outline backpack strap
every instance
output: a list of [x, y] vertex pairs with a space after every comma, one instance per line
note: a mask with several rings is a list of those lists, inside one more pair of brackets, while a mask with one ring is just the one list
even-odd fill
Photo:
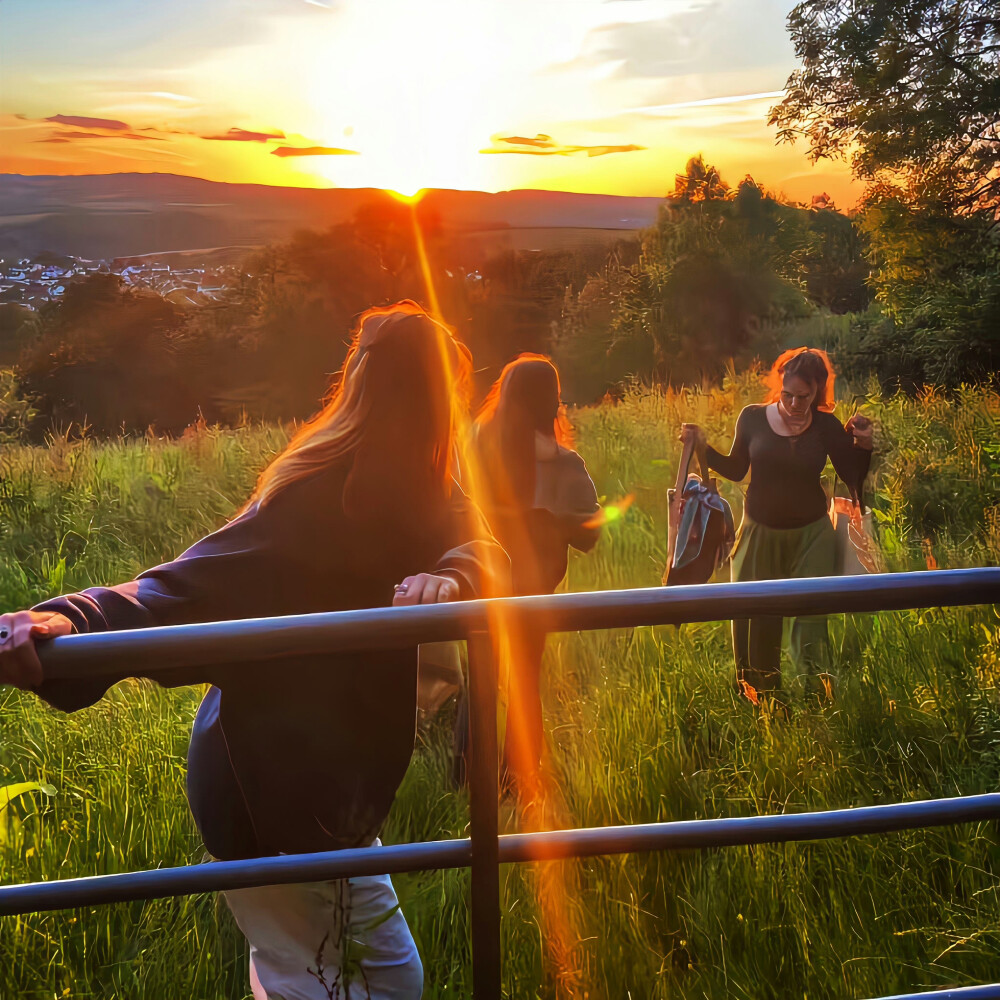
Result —
[[692, 458], [695, 453], [695, 444], [691, 441], [687, 441], [684, 445], [678, 466], [677, 475], [675, 480], [674, 489], [679, 497], [680, 496], [686, 484]]
[[679, 462], [674, 486], [668, 490], [667, 564], [662, 577], [665, 585], [675, 551], [677, 534], [681, 515], [683, 491], [687, 481], [688, 472], [695, 449], [694, 442], [689, 441], [684, 444]]

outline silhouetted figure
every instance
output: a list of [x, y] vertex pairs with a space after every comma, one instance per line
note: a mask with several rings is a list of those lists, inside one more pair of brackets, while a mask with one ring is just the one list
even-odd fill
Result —
[[[482, 405], [474, 427], [474, 452], [477, 468], [471, 471], [477, 498], [496, 536], [510, 556], [513, 593], [519, 595], [552, 593], [566, 574], [569, 546], [588, 552], [595, 544], [600, 530], [591, 524], [598, 509], [597, 494], [582, 458], [572, 448], [572, 433], [561, 407], [558, 371], [549, 359], [541, 355], [523, 354], [506, 366]], [[514, 780], [527, 793], [536, 777], [544, 743], [540, 683], [540, 673], [546, 633], [518, 627], [512, 630], [505, 749], [507, 780]]]
[[[750, 404], [740, 414], [731, 451], [727, 456], [707, 446], [707, 466], [736, 483], [750, 474], [743, 517], [732, 558], [732, 579], [738, 581], [828, 576], [838, 573], [836, 535], [828, 514], [828, 501], [820, 479], [829, 456], [838, 475], [857, 497], [870, 464], [873, 426], [866, 416], [854, 415], [844, 427], [832, 413], [834, 373], [825, 352], [809, 349], [787, 351], [777, 359], [769, 375], [770, 392], [764, 404]], [[781, 697], [780, 657], [783, 621], [780, 616], [733, 621], [733, 639], [738, 682], [743, 695], [753, 701], [760, 696]], [[809, 686], [819, 694], [832, 664], [826, 617], [795, 617], [791, 627], [791, 652], [794, 660], [809, 672]], [[704, 447], [704, 432], [695, 424], [683, 424], [681, 439]]]
[[[339, 383], [327, 404], [264, 472], [251, 499], [239, 516], [168, 563], [147, 571], [130, 583], [57, 598], [28, 611], [0, 616], [0, 681], [31, 689], [51, 704], [69, 712], [92, 704], [124, 675], [67, 681], [45, 680], [33, 644], [41, 638], [80, 632], [458, 600], [478, 596], [489, 573], [504, 573], [508, 560], [451, 476], [455, 433], [471, 366], [467, 351], [413, 302], [367, 311], [359, 324]], [[412, 754], [415, 727], [416, 655], [412, 649], [302, 656], [283, 662], [250, 663], [156, 673], [154, 679], [167, 686], [212, 682], [195, 720], [188, 760], [188, 796], [208, 852], [223, 859], [368, 846], [376, 840]], [[253, 995], [327, 999], [334, 983], [363, 978], [373, 998], [419, 998], [422, 987], [422, 965], [387, 876], [296, 886], [276, 886], [227, 892], [227, 900], [250, 944]], [[361, 943], [357, 969], [342, 968], [340, 945], [349, 937]]]

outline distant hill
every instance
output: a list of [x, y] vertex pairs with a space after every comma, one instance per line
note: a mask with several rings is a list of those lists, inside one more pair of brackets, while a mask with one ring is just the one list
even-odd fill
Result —
[[[287, 237], [299, 228], [321, 229], [350, 219], [361, 206], [392, 197], [377, 189], [315, 189], [220, 183], [172, 174], [123, 174], [68, 176], [0, 175], [0, 257], [34, 256], [43, 251], [99, 259], [223, 248], [248, 248]], [[499, 248], [546, 249], [607, 241], [632, 234], [654, 222], [661, 199], [522, 190], [494, 194], [472, 191], [430, 190], [421, 203], [421, 211], [437, 214], [446, 233], [469, 244], [470, 253], [494, 251]]]

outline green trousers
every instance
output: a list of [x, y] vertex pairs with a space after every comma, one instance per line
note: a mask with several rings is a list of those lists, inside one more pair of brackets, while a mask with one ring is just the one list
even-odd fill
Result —
[[[739, 582], [761, 580], [831, 576], [837, 573], [837, 549], [836, 534], [827, 516], [801, 528], [791, 529], [775, 529], [754, 522], [744, 516], [732, 558], [732, 579]], [[780, 664], [783, 620], [780, 616], [733, 620], [733, 638], [737, 677], [758, 692], [777, 694], [781, 687]], [[832, 664], [831, 648], [825, 616], [795, 617], [791, 625], [791, 656], [796, 665], [808, 674], [807, 686], [820, 695], [823, 690], [820, 677], [829, 674]], [[744, 695], [750, 695], [742, 682], [739, 686]]]

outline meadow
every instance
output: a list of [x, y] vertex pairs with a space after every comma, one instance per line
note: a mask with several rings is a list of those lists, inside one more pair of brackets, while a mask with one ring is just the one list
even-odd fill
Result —
[[[580, 826], [796, 811], [995, 791], [1000, 781], [1000, 623], [992, 607], [840, 617], [830, 621], [838, 651], [834, 701], [824, 706], [809, 703], [789, 666], [792, 713], [787, 719], [753, 711], [734, 696], [727, 623], [553, 636], [547, 651], [544, 695], [551, 768], [564, 821]], [[827, 842], [589, 859], [538, 871], [510, 865], [502, 873], [505, 997], [550, 998], [562, 992], [590, 998], [856, 998], [1000, 980], [1000, 841], [995, 824], [982, 824]], [[283, 429], [260, 424], [229, 431], [197, 426], [179, 439], [51, 440], [47, 447], [6, 446], [0, 454], [0, 607], [12, 609], [91, 584], [119, 582], [172, 555], [231, 515], [248, 494], [257, 472], [286, 439]], [[0, 786], [38, 781], [0, 816], [0, 883], [60, 878], [197, 862], [205, 858], [184, 798], [185, 746], [200, 692], [126, 681], [94, 708], [66, 717], [13, 690], [0, 691]], [[0, 919], [0, 997], [240, 999], [248, 994], [245, 945], [221, 902], [203, 896]], [[877, 456], [869, 497], [887, 570], [1000, 564], [1000, 395], [970, 387], [953, 396], [845, 396], [842, 419], [858, 405], [878, 423]], [[679, 422], [700, 421], [714, 443], [727, 443], [740, 407], [760, 394], [751, 373], [712, 391], [641, 392], [572, 414], [579, 447], [604, 497], [636, 496], [626, 518], [609, 526], [594, 553], [572, 559], [566, 586], [573, 590], [657, 585], [665, 556], [666, 487], [674, 480]], [[396, 886], [425, 964], [428, 999], [470, 995], [468, 873], [436, 872], [399, 877]], [[462, 836], [468, 821], [467, 796], [449, 787], [450, 709], [424, 729], [382, 839], [389, 843]], [[558, 969], [550, 950], [553, 913], [572, 934]], [[517, 829], [515, 809], [505, 800], [500, 815], [505, 830]], [[722, 490], [740, 513], [741, 491], [726, 483]]]

